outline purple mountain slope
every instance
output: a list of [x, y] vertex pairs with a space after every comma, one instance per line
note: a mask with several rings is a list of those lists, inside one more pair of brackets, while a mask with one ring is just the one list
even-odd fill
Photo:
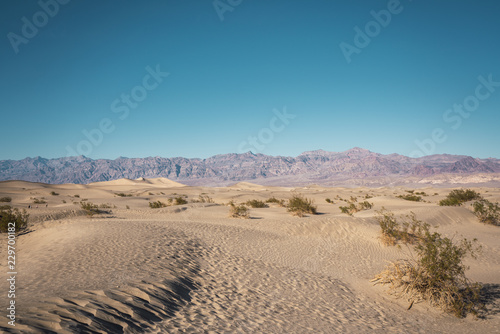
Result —
[[247, 181], [264, 184], [283, 185], [294, 185], [315, 183], [326, 185], [352, 184], [363, 185], [405, 184], [409, 178], [415, 183], [425, 183], [426, 178], [435, 178], [440, 175], [464, 176], [478, 174], [487, 174], [486, 180], [500, 181], [496, 174], [500, 172], [500, 160], [492, 158], [486, 159], [476, 159], [468, 156], [444, 155], [435, 155], [418, 158], [411, 158], [396, 154], [385, 155], [358, 148], [354, 148], [344, 152], [329, 152], [321, 150], [305, 152], [296, 157], [271, 156], [249, 152], [242, 154], [221, 154], [206, 159], [168, 158], [157, 157], [139, 158], [119, 158], [114, 160], [100, 159], [94, 160], [83, 156], [66, 158], [46, 159], [39, 157], [20, 160], [0, 160], [0, 180], [22, 180], [55, 184], [66, 183], [86, 183], [124, 178], [155, 177], [164, 177], [180, 182], [192, 185], [224, 185], [241, 181]]

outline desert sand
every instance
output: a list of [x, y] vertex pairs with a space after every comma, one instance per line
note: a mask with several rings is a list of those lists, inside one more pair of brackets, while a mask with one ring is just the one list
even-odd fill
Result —
[[[468, 207], [441, 207], [436, 204], [449, 193], [450, 189], [424, 188], [417, 190], [426, 192], [425, 202], [411, 202], [395, 197], [406, 192], [404, 188], [326, 188], [315, 185], [294, 188], [262, 186], [242, 182], [225, 188], [190, 187], [162, 178], [156, 179], [120, 180], [82, 185], [51, 185], [18, 181], [0, 182], [0, 197], [11, 196], [13, 207], [26, 208], [31, 204], [28, 232], [17, 236], [16, 327], [8, 325], [6, 315], [7, 272], [6, 235], [2, 234], [0, 258], [1, 331], [17, 333], [132, 332], [178, 333], [500, 333], [500, 227], [480, 223]], [[457, 318], [432, 307], [426, 302], [417, 303], [408, 311], [409, 302], [387, 294], [385, 286], [375, 285], [369, 281], [386, 266], [387, 262], [408, 256], [409, 248], [384, 246], [380, 240], [380, 228], [375, 218], [382, 206], [400, 216], [414, 211], [418, 218], [429, 223], [445, 236], [476, 238], [484, 250], [477, 259], [468, 259], [468, 277], [488, 287], [487, 311], [482, 318]], [[289, 198], [294, 191], [314, 200], [320, 214], [300, 218], [290, 215], [285, 208], [277, 206], [250, 210], [251, 219], [229, 219], [227, 202], [241, 203], [252, 199]], [[335, 198], [365, 197], [369, 193], [373, 209], [358, 212], [351, 217], [341, 213], [338, 206], [346, 204]], [[79, 201], [84, 200], [109, 206], [108, 212], [90, 217], [80, 208]], [[151, 209], [147, 203], [183, 195], [187, 196], [188, 204]], [[500, 201], [500, 188], [473, 188], [492, 202]], [[212, 197], [214, 203], [191, 203], [201, 195]], [[35, 198], [42, 200], [47, 204], [32, 204]], [[336, 204], [326, 203], [325, 198], [331, 198]]]

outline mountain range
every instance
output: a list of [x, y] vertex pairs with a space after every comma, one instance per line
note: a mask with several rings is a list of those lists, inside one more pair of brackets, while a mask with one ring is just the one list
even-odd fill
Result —
[[412, 158], [397, 154], [384, 155], [357, 147], [343, 152], [329, 152], [321, 150], [305, 152], [296, 157], [272, 156], [249, 152], [241, 154], [223, 154], [201, 159], [151, 157], [143, 158], [91, 159], [84, 156], [49, 159], [38, 157], [19, 160], [0, 160], [0, 180], [21, 180], [54, 184], [69, 183], [87, 183], [126, 178], [132, 179], [141, 178], [165, 177], [189, 185], [225, 185], [242, 181], [272, 185], [306, 185], [311, 183], [329, 186], [389, 186], [410, 184], [421, 185], [449, 185], [472, 184], [484, 186], [500, 186], [500, 159], [491, 158], [481, 159], [460, 155], [441, 154]]

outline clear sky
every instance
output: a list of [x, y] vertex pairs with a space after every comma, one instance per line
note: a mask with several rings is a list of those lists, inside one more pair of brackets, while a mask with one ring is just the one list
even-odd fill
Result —
[[395, 153], [414, 156], [438, 153], [463, 154], [483, 158], [500, 156], [500, 1], [350, 0], [195, 0], [109, 1], [51, 0], [31, 1], [5, 0], [0, 3], [1, 41], [0, 48], [1, 98], [0, 159], [19, 159], [38, 156], [51, 158], [82, 154], [92, 158], [143, 157], [149, 156], [203, 158], [218, 154], [250, 151], [273, 155], [295, 156], [309, 150], [343, 151], [356, 146], [384, 154]]

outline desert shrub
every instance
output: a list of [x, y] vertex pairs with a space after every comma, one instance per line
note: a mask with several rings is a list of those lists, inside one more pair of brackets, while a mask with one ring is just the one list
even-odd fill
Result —
[[83, 209], [88, 216], [92, 216], [96, 214], [108, 213], [108, 211], [100, 210], [98, 205], [91, 202], [83, 201], [83, 199], [80, 203], [81, 208]]
[[373, 207], [373, 203], [369, 203], [368, 201], [364, 201], [359, 203], [359, 208], [362, 210], [368, 210], [372, 208]]
[[414, 243], [428, 231], [429, 231], [430, 225], [417, 219], [415, 214], [412, 212], [408, 215], [400, 217], [403, 223], [399, 223], [396, 219], [393, 213], [382, 208], [379, 212], [378, 210], [379, 216], [376, 218], [381, 228], [381, 238], [384, 244], [390, 245], [394, 245], [401, 241], [405, 243]]
[[198, 198], [198, 202], [205, 203], [214, 203], [213, 199], [207, 195], [201, 194], [200, 194]]
[[478, 200], [482, 198], [478, 192], [468, 189], [457, 189], [451, 191], [447, 196], [447, 197], [439, 202], [439, 206], [459, 206], [467, 201]]
[[62, 200], [62, 203], [67, 203], [66, 200]]
[[8, 203], [12, 201], [12, 198], [7, 196], [6, 197], [2, 197], [0, 198], [0, 202]]
[[250, 200], [246, 202], [246, 205], [252, 208], [268, 208], [269, 206], [264, 202], [260, 200]]
[[480, 222], [484, 223], [489, 224], [500, 226], [500, 207], [498, 203], [493, 203], [485, 199], [481, 199], [473, 203], [473, 210], [475, 214], [478, 218]]
[[43, 199], [34, 198], [33, 203], [36, 204], [44, 204], [47, 202], [42, 198]]
[[351, 196], [350, 197], [350, 201], [354, 203], [358, 202], [357, 201], [357, 197]]
[[349, 206], [341, 206], [338, 208], [342, 211], [340, 212], [347, 214], [351, 216], [355, 213], [364, 210], [368, 210], [372, 208], [374, 204], [367, 202], [369, 201], [364, 201], [362, 202], [361, 202], [356, 205], [355, 203], [349, 202]]
[[181, 205], [189, 203], [183, 198], [183, 197], [179, 196], [174, 199], [174, 205]]
[[426, 232], [425, 237], [421, 239], [415, 249], [417, 253], [417, 259], [399, 260], [391, 263], [384, 271], [377, 275], [373, 281], [377, 284], [389, 285], [389, 292], [401, 297], [406, 297], [410, 303], [410, 307], [416, 302], [427, 300], [430, 304], [458, 317], [463, 317], [470, 313], [475, 315], [482, 308], [480, 292], [481, 284], [472, 282], [465, 276], [465, 271], [469, 268], [462, 263], [466, 255], [475, 255], [474, 243], [464, 239], [458, 244], [454, 244], [452, 240], [442, 236], [436, 232], [432, 233]]
[[406, 190], [404, 191], [410, 194], [413, 194], [414, 192], [414, 190]]
[[54, 196], [58, 196], [60, 194], [55, 192], [56, 191], [52, 191], [51, 190], [50, 195]]
[[248, 219], [249, 217], [249, 210], [246, 206], [242, 205], [238, 205], [234, 204], [235, 203], [231, 201], [229, 204], [230, 208], [229, 215], [231, 218], [239, 218]]
[[[16, 208], [13, 209], [9, 206], [3, 206], [0, 209], [0, 233], [12, 232], [12, 226], [9, 226], [9, 223], [15, 223], [14, 230], [16, 232], [18, 232], [26, 227], [29, 216], [24, 208], [22, 211]], [[9, 227], [11, 229], [9, 232]]]
[[399, 198], [410, 201], [414, 201], [418, 202], [422, 201], [422, 198], [423, 197], [412, 194], [408, 194], [406, 195], [402, 195], [396, 196]]
[[428, 194], [422, 191], [423, 192], [417, 192], [414, 194], [424, 196], [428, 196]]
[[285, 200], [281, 199], [278, 199], [274, 197], [272, 197], [268, 199], [267, 198], [266, 203], [273, 203], [277, 204], [282, 207], [286, 206], [285, 205]]
[[80, 198], [80, 195], [76, 194], [73, 196], [76, 198]]
[[365, 199], [369, 199], [374, 197], [373, 196], [368, 194], [366, 194], [365, 197]]
[[350, 205], [348, 206], [341, 206], [338, 208], [342, 211], [340, 212], [347, 214], [351, 216], [358, 211], [356, 205], [354, 203], [350, 203]]
[[127, 194], [122, 192], [120, 193], [115, 193], [116, 196], [121, 197], [132, 197], [132, 194]]
[[130, 206], [128, 205], [126, 205], [126, 209], [130, 209]]
[[328, 203], [333, 203], [331, 199], [330, 198], [326, 198], [325, 201]]
[[288, 211], [297, 216], [302, 217], [307, 213], [313, 214], [317, 214], [317, 207], [313, 205], [313, 201], [310, 199], [308, 199], [299, 194], [296, 194], [292, 196], [292, 197], [289, 201], [287, 207]]
[[6, 210], [11, 208], [11, 206], [9, 205], [0, 205], [0, 210]]
[[409, 243], [415, 244], [416, 258], [398, 260], [392, 263], [372, 280], [376, 284], [390, 285], [389, 292], [401, 297], [406, 297], [410, 303], [410, 307], [416, 302], [427, 300], [433, 305], [457, 316], [462, 317], [469, 313], [477, 314], [482, 305], [480, 301], [480, 293], [481, 287], [478, 283], [474, 283], [465, 277], [465, 271], [469, 268], [462, 263], [467, 254], [475, 257], [480, 248], [476, 246], [476, 240], [470, 241], [464, 238], [458, 244], [436, 232], [431, 232], [428, 224], [418, 220], [413, 213], [406, 217], [410, 219], [401, 224], [397, 222], [392, 213], [384, 210], [379, 220], [383, 235], [388, 236], [394, 245], [399, 240]]
[[149, 202], [149, 204], [150, 208], [154, 209], [158, 208], [162, 208], [167, 206], [166, 204], [160, 201], [155, 201], [157, 202]]

